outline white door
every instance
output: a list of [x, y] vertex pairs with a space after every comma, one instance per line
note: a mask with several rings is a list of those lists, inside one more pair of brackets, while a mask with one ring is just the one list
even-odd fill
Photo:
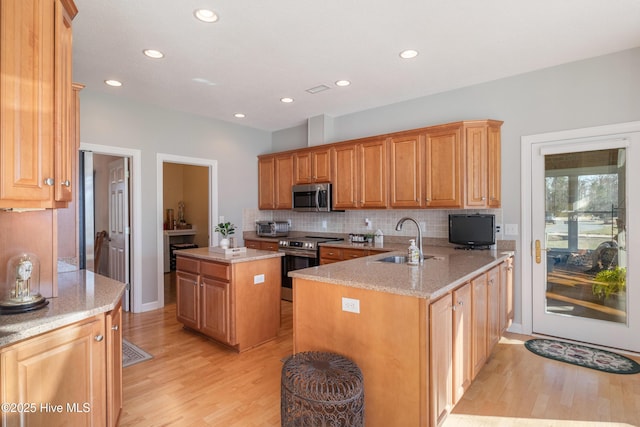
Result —
[[109, 162], [109, 277], [127, 284], [127, 288], [123, 300], [124, 310], [129, 311], [129, 247], [130, 243], [129, 239], [130, 235], [129, 218], [129, 178], [128, 157]]
[[535, 333], [633, 351], [640, 351], [640, 288], [632, 279], [640, 276], [640, 233], [633, 223], [640, 213], [640, 192], [636, 186], [640, 184], [640, 132], [624, 134], [540, 142], [531, 144], [532, 191], [531, 195], [532, 277], [532, 328]]

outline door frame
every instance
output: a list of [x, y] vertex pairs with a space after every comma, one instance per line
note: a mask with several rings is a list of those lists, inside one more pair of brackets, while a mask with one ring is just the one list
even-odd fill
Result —
[[188, 165], [209, 167], [209, 222], [207, 231], [209, 236], [209, 246], [215, 246], [217, 243], [217, 237], [212, 228], [218, 217], [218, 171], [217, 160], [187, 157], [163, 153], [157, 153], [156, 157], [157, 159], [156, 169], [157, 173], [157, 207], [156, 212], [157, 228], [157, 266], [158, 288], [158, 307], [164, 307], [164, 279], [164, 258], [164, 229], [163, 186], [163, 166], [164, 162]]
[[90, 151], [95, 154], [99, 154], [124, 157], [128, 157], [132, 162], [129, 166], [130, 176], [130, 198], [131, 202], [130, 206], [131, 214], [130, 222], [131, 232], [130, 257], [130, 292], [131, 300], [129, 303], [130, 310], [136, 313], [142, 311], [142, 255], [141, 251], [142, 243], [142, 228], [141, 185], [142, 180], [141, 173], [141, 150], [135, 149], [86, 143], [80, 142], [79, 151]]
[[521, 328], [520, 333], [532, 335], [533, 327], [533, 293], [532, 272], [533, 252], [531, 206], [532, 182], [531, 178], [532, 168], [531, 150], [533, 144], [565, 140], [595, 137], [604, 137], [623, 133], [640, 132], [640, 121], [622, 123], [546, 133], [526, 136], [521, 136], [521, 227], [522, 231], [520, 244], [521, 262], [521, 274], [520, 278], [521, 288]]

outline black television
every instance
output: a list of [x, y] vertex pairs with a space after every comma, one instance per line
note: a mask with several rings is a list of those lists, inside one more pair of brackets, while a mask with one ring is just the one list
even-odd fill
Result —
[[491, 214], [449, 214], [449, 242], [456, 245], [462, 249], [489, 249], [490, 246], [495, 244], [495, 215]]

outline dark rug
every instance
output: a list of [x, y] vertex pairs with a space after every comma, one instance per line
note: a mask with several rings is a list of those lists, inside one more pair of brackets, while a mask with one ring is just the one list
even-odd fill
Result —
[[551, 359], [610, 373], [623, 374], [635, 374], [640, 372], [640, 364], [633, 360], [615, 353], [586, 346], [556, 340], [546, 339], [532, 339], [525, 342], [525, 347], [535, 354]]
[[151, 359], [152, 355], [146, 352], [137, 346], [131, 343], [125, 339], [123, 339], [122, 342], [123, 360], [122, 358], [123, 368]]

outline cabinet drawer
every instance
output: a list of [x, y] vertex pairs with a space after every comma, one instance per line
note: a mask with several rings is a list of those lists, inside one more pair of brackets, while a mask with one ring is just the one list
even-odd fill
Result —
[[346, 260], [363, 257], [368, 255], [368, 254], [367, 250], [363, 249], [344, 249], [343, 252], [343, 259]]
[[261, 249], [271, 251], [278, 251], [278, 243], [276, 242], [262, 242]]
[[341, 260], [343, 259], [343, 250], [341, 249], [330, 247], [320, 247], [320, 258], [328, 259]]
[[176, 270], [190, 272], [198, 274], [199, 272], [199, 261], [194, 259], [178, 256], [176, 258]]
[[258, 250], [261, 249], [261, 243], [260, 241], [252, 240], [245, 240], [245, 245], [247, 248], [254, 249]]
[[231, 280], [230, 279], [230, 266], [227, 264], [211, 262], [202, 261], [200, 266], [202, 275], [205, 276], [216, 278], [227, 281]]

